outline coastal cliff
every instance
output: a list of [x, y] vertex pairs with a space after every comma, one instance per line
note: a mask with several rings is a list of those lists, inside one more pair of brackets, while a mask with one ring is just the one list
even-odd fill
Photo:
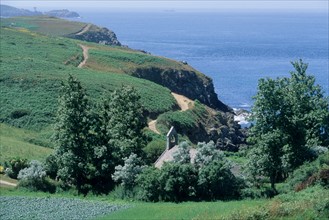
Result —
[[67, 37], [84, 41], [97, 43], [105, 45], [117, 46], [121, 46], [121, 44], [118, 40], [115, 33], [112, 31], [106, 28], [90, 24], [87, 24], [83, 29], [76, 33], [74, 33], [66, 35], [66, 37]]
[[148, 68], [138, 68], [134, 71], [132, 75], [134, 76], [152, 81], [168, 88], [172, 91], [176, 93], [181, 94], [193, 100], [197, 99], [202, 103], [212, 108], [225, 112], [230, 112], [233, 110], [223, 103], [217, 98], [217, 94], [215, 93], [213, 84], [212, 79], [202, 74], [192, 70], [176, 69], [170, 68], [166, 69], [154, 67]]

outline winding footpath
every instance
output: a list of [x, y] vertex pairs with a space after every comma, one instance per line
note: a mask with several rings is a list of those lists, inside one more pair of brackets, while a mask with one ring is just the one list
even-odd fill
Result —
[[[179, 111], [185, 111], [192, 108], [194, 105], [194, 101], [182, 95], [177, 94], [172, 92], [171, 94], [173, 95], [181, 110]], [[148, 123], [148, 125], [149, 129], [158, 134], [160, 134], [156, 127], [157, 120], [153, 120]]]
[[75, 34], [76, 35], [81, 35], [88, 31], [90, 29], [91, 25], [92, 24], [87, 24], [81, 31]]
[[80, 44], [78, 45], [82, 48], [83, 52], [83, 57], [84, 57], [83, 61], [78, 65], [78, 68], [82, 68], [86, 63], [89, 57], [88, 53], [89, 49], [90, 48], [84, 45]]

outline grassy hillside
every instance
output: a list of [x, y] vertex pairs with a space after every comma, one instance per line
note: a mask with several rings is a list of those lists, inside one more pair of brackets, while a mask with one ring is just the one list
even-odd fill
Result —
[[81, 42], [65, 38], [49, 37], [31, 32], [25, 29], [21, 29], [1, 28], [1, 47], [2, 51], [0, 56], [1, 68], [0, 84], [2, 89], [0, 121], [19, 127], [38, 130], [45, 128], [54, 122], [54, 118], [57, 107], [57, 100], [59, 93], [59, 89], [62, 81], [67, 79], [68, 73], [76, 76], [82, 83], [91, 98], [97, 100], [104, 94], [109, 91], [119, 88], [123, 85], [130, 85], [136, 88], [142, 98], [142, 101], [146, 109], [151, 113], [157, 114], [171, 110], [176, 107], [176, 102], [170, 93], [170, 90], [159, 85], [146, 80], [135, 78], [125, 74], [117, 74], [114, 72], [106, 72], [89, 69], [82, 69], [76, 67], [82, 59], [82, 50], [77, 44]]
[[87, 24], [80, 22], [71, 22], [66, 20], [53, 17], [41, 16], [40, 17], [36, 16], [31, 16], [33, 17], [18, 17], [5, 19], [1, 19], [1, 25], [4, 26], [8, 26], [16, 28], [23, 28], [40, 33], [53, 36], [62, 36], [67, 35], [73, 33], [79, 32]]
[[0, 165], [7, 161], [15, 157], [25, 158], [29, 160], [35, 159], [41, 161], [45, 159], [47, 155], [49, 155], [52, 151], [52, 149], [38, 145], [37, 143], [43, 143], [40, 139], [40, 134], [35, 132], [23, 129], [19, 129], [14, 127], [3, 124], [0, 124], [0, 134], [1, 138], [0, 147]]

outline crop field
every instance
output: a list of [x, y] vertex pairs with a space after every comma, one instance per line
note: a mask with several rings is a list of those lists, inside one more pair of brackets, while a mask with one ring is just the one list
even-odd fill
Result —
[[88, 201], [79, 199], [65, 198], [39, 198], [15, 196], [0, 196], [0, 205], [1, 209], [0, 218], [4, 220], [5, 219], [36, 219], [40, 220], [47, 219], [54, 219], [58, 220], [63, 219], [75, 219], [80, 220], [91, 219], [99, 216], [106, 215], [121, 209], [128, 208], [124, 205], [116, 205], [103, 202], [93, 201]]

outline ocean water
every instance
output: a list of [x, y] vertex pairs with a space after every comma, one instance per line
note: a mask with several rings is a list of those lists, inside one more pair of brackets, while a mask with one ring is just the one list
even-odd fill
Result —
[[252, 97], [257, 93], [257, 83], [260, 78], [269, 77], [273, 78], [285, 76], [289, 76], [289, 71], [294, 70], [289, 62], [302, 58], [304, 62], [309, 63], [308, 72], [316, 76], [316, 83], [320, 84], [328, 96], [329, 92], [328, 29], [328, 14], [296, 13], [281, 13], [277, 12], [269, 13], [198, 13], [162, 12], [156, 13], [146, 12], [142, 13], [122, 12], [89, 12], [87, 13], [80, 13], [82, 21], [91, 22], [109, 28], [115, 32], [120, 42], [134, 49], [143, 49], [153, 54], [188, 62], [192, 66], [213, 79], [215, 90], [220, 100], [232, 107], [250, 109], [253, 102]]

